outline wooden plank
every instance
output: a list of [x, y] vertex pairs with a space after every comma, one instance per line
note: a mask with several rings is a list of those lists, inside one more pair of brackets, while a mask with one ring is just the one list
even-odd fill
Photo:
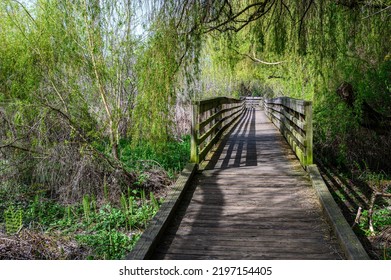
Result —
[[297, 176], [301, 177], [305, 176], [304, 170], [297, 170], [292, 169], [284, 170], [278, 170], [278, 172], [274, 172], [272, 168], [268, 168], [261, 166], [257, 168], [259, 166], [254, 166], [250, 167], [244, 166], [246, 167], [238, 167], [234, 169], [232, 168], [221, 169], [217, 169], [203, 170], [202, 173], [203, 176], [214, 176], [218, 175], [227, 176], [230, 174], [234, 176], [250, 176], [254, 177], [267, 176], [274, 176], [279, 177], [284, 176]]
[[[244, 250], [247, 252], [252, 252], [264, 250], [271, 252], [293, 252], [300, 249], [307, 252], [325, 252], [329, 253], [331, 251], [329, 247], [325, 246], [325, 241], [320, 238], [316, 238], [308, 239], [302, 238], [298, 240], [286, 239], [288, 238], [283, 239], [273, 240], [271, 236], [267, 238], [262, 238], [247, 240], [242, 239], [240, 240], [235, 239], [225, 240], [214, 238], [208, 238], [204, 236], [204, 238], [193, 238], [196, 236], [188, 236], [184, 238], [182, 236], [174, 235], [169, 239], [168, 239], [160, 244], [160, 250], [165, 249], [168, 251], [169, 247], [180, 249], [182, 248], [205, 251], [205, 247], [210, 250], [216, 251], [225, 250], [223, 251], [232, 250]], [[261, 245], [258, 243], [260, 242], [264, 243]]]
[[277, 240], [279, 244], [289, 243], [294, 244], [321, 243], [325, 242], [324, 237], [318, 234], [313, 236], [308, 234], [308, 232], [301, 235], [295, 235], [293, 239], [289, 234], [281, 234], [277, 235], [271, 234], [266, 235], [252, 234], [241, 235], [229, 234], [211, 235], [206, 233], [202, 235], [203, 234], [194, 233], [180, 234], [182, 233], [174, 234], [167, 234], [166, 236], [168, 242], [175, 242], [175, 240], [180, 240], [183, 242], [198, 242], [202, 241], [207, 240], [211, 242], [217, 241], [227, 242], [235, 244], [244, 244], [242, 245], [249, 244], [260, 243], [260, 242], [269, 244], [270, 246]]
[[[190, 161], [197, 164], [203, 159], [210, 149], [218, 140], [214, 138], [211, 140], [212, 144], [208, 145], [209, 149], [203, 149], [200, 154], [199, 148], [200, 144], [205, 141], [207, 137], [214, 133], [216, 129], [227, 120], [231, 117], [235, 117], [235, 114], [243, 112], [240, 108], [244, 109], [244, 104], [242, 100], [236, 99], [221, 97], [205, 100], [193, 102], [192, 110], [191, 143], [191, 154]], [[224, 104], [241, 104], [241, 105], [221, 110], [210, 117], [206, 121], [199, 123], [199, 116], [209, 110], [217, 107]], [[238, 108], [238, 110], [233, 112], [230, 116], [225, 117], [216, 124], [205, 134], [199, 140], [198, 136], [200, 129], [204, 127], [209, 123], [219, 116], [229, 111], [236, 110], [234, 109]], [[221, 137], [222, 133], [219, 134]]]
[[[207, 206], [220, 206], [220, 208], [224, 207], [225, 212], [226, 211], [235, 207], [247, 208], [250, 210], [265, 211], [265, 203], [273, 203], [274, 208], [280, 207], [282, 209], [286, 212], [293, 207], [292, 203], [288, 203], [293, 200], [289, 198], [288, 194], [284, 197], [270, 196], [265, 196], [251, 197], [251, 194], [245, 195], [238, 194], [236, 202], [229, 202], [229, 200], [235, 200], [235, 194], [229, 195], [223, 194], [219, 197], [216, 197], [217, 194], [206, 192], [201, 196], [197, 197], [193, 197], [191, 201], [193, 207], [196, 207], [198, 205], [205, 205], [204, 209], [208, 209]], [[189, 208], [189, 212], [192, 209], [196, 209], [198, 208]], [[220, 209], [212, 209], [217, 211]]]
[[[183, 216], [183, 211], [188, 211], [185, 213], [192, 214], [198, 214], [203, 215], [204, 212], [210, 212], [222, 217], [233, 215], [240, 217], [246, 218], [249, 212], [253, 211], [257, 213], [264, 213], [257, 216], [261, 218], [264, 216], [268, 217], [267, 213], [274, 210], [279, 212], [274, 213], [276, 217], [281, 216], [290, 211], [292, 207], [284, 207], [284, 204], [280, 203], [272, 207], [262, 207], [262, 205], [234, 205], [222, 205], [211, 207], [212, 205], [198, 203], [198, 204], [192, 201], [192, 206], [186, 209], [184, 208], [178, 208], [178, 212]], [[305, 214], [301, 213], [299, 208], [294, 208], [292, 211], [300, 213], [300, 217], [298, 214], [298, 220], [302, 215], [304, 218]]]
[[324, 254], [320, 255], [319, 254], [315, 255], [314, 254], [308, 255], [302, 255], [288, 254], [280, 255], [276, 254], [276, 255], [247, 254], [243, 254], [239, 255], [233, 254], [229, 256], [223, 256], [209, 254], [207, 255], [195, 255], [183, 253], [181, 254], [158, 253], [155, 259], [180, 260], [230, 260], [246, 259], [249, 260], [263, 260], [261, 259], [270, 260], [318, 260], [337, 259], [341, 259], [340, 257], [332, 255], [325, 256]]
[[273, 211], [259, 211], [252, 213], [247, 213], [244, 215], [238, 215], [234, 212], [230, 213], [220, 213], [217, 217], [213, 212], [199, 211], [191, 211], [191, 207], [188, 212], [184, 211], [177, 211], [178, 216], [182, 218], [194, 219], [199, 218], [209, 220], [226, 219], [230, 221], [233, 219], [248, 220], [254, 220], [258, 218], [261, 219], [280, 219], [278, 220], [294, 219], [307, 218], [319, 220], [320, 217], [318, 212], [310, 212], [303, 210], [297, 210], [287, 211], [276, 213]]
[[305, 160], [305, 149], [301, 143], [291, 134], [286, 130], [283, 130], [281, 131], [287, 141], [290, 145], [293, 151], [299, 160], [302, 165], [305, 166], [304, 164]]
[[272, 186], [262, 187], [254, 186], [256, 187], [240, 187], [236, 186], [236, 188], [232, 188], [229, 186], [225, 188], [221, 187], [211, 187], [203, 186], [197, 189], [194, 194], [207, 193], [210, 195], [217, 194], [223, 195], [228, 197], [231, 195], [236, 196], [234, 195], [241, 196], [239, 195], [250, 196], [254, 198], [258, 197], [263, 198], [281, 196], [281, 198], [292, 197], [295, 192], [298, 192], [303, 189], [303, 186], [297, 185], [293, 187], [288, 188], [282, 185], [278, 189]]
[[217, 98], [206, 99], [199, 101], [194, 102], [193, 104], [197, 104], [200, 108], [200, 114], [205, 112], [216, 107], [220, 105], [227, 104], [243, 103], [243, 100], [231, 98], [221, 97], [215, 97]]
[[310, 103], [311, 102], [307, 101], [296, 99], [285, 97], [277, 97], [279, 98], [270, 99], [266, 99], [265, 102], [267, 104], [270, 106], [270, 104], [273, 104], [282, 105], [295, 111], [299, 113], [304, 114], [305, 113], [304, 106], [310, 104]]
[[222, 119], [217, 122], [210, 128], [201, 136], [197, 139], [197, 144], [199, 145], [205, 141], [207, 137], [211, 135], [211, 134], [215, 132], [216, 128], [217, 128], [222, 125], [223, 119]]
[[[306, 183], [310, 186], [310, 182], [308, 178], [304, 177], [303, 178], [304, 174], [294, 174], [293, 177], [283, 176], [277, 176], [277, 179], [273, 174], [267, 175], [260, 173], [256, 174], [243, 178], [239, 177], [234, 174], [225, 172], [221, 174], [215, 173], [211, 175], [205, 176], [199, 176], [196, 178], [197, 182], [202, 183], [202, 188], [221, 186], [219, 187], [224, 188], [232, 188], [232, 185], [236, 185], [241, 184], [240, 189], [246, 188], [272, 186], [276, 188], [294, 186], [300, 185], [298, 186], [302, 187]], [[206, 173], [206, 170], [202, 171]], [[242, 175], [246, 175], [245, 173]]]
[[282, 123], [283, 123], [283, 125], [287, 130], [287, 132], [291, 134], [295, 140], [296, 143], [302, 147], [302, 149], [305, 149], [306, 145], [307, 145], [305, 136], [304, 136], [298, 132], [296, 128], [290, 125], [288, 122], [284, 120]]
[[286, 119], [287, 119], [293, 123], [300, 129], [304, 131], [307, 129], [307, 123], [302, 121], [298, 119], [294, 116], [288, 113], [287, 111], [283, 110], [282, 113]]
[[[201, 209], [207, 211], [207, 210], [220, 212], [224, 209], [225, 212], [230, 210], [234, 212], [241, 212], [240, 209], [246, 209], [256, 211], [264, 211], [269, 210], [265, 206], [266, 203], [274, 203], [273, 207], [267, 207], [273, 209], [278, 207], [286, 212], [294, 206], [292, 205], [287, 205], [290, 201], [287, 195], [285, 198], [271, 197], [258, 197], [258, 199], [244, 201], [242, 197], [237, 198], [241, 200], [239, 200], [234, 202], [228, 203], [228, 199], [232, 200], [234, 196], [228, 197], [227, 198], [219, 200], [210, 198], [206, 199], [198, 198], [200, 199], [195, 198], [191, 200], [192, 208], [189, 208], [189, 211], [194, 210], [199, 210]], [[211, 208], [208, 206], [215, 206], [215, 208]], [[209, 195], [207, 192], [205, 195]], [[243, 196], [246, 198], [249, 196]], [[202, 207], [198, 207], [199, 204]], [[248, 212], [242, 211], [244, 213]]]
[[[285, 137], [302, 164], [305, 167], [311, 164], [313, 160], [312, 145], [312, 102], [308, 101], [292, 99], [287, 97], [283, 97], [264, 101], [267, 114], [272, 121]], [[276, 104], [291, 109], [305, 117], [305, 122], [303, 122], [291, 114], [287, 110], [279, 109], [273, 109]], [[304, 135], [301, 134], [303, 130]]]
[[[270, 252], [264, 251], [261, 249], [257, 252], [252, 252], [233, 250], [229, 250], [213, 251], [206, 255], [209, 256], [213, 256], [219, 259], [247, 259], [251, 258], [260, 259], [270, 259], [274, 258], [281, 259], [336, 259], [342, 259], [332, 251], [325, 253], [312, 253], [302, 252], [297, 250], [293, 252]], [[189, 249], [183, 250], [179, 249], [174, 249], [166, 251], [165, 249], [162, 253], [169, 254], [197, 255], [201, 257], [206, 256], [205, 251], [199, 250], [193, 250]]]
[[196, 218], [184, 216], [181, 220], [181, 224], [189, 224], [193, 226], [201, 225], [200, 226], [223, 228], [228, 227], [238, 227], [249, 228], [246, 226], [250, 223], [259, 223], [263, 226], [269, 228], [275, 227], [279, 229], [281, 226], [286, 227], [294, 228], [299, 227], [307, 228], [317, 224], [320, 220], [319, 216], [315, 217], [303, 216], [299, 216], [295, 219], [291, 217], [273, 217], [272, 219], [269, 217], [251, 217], [251, 219], [246, 219], [246, 215], [241, 215], [244, 217], [240, 220], [230, 219], [223, 219], [213, 218], [209, 216], [208, 219], [203, 216], [199, 215]]
[[212, 228], [206, 231], [205, 228], [194, 227], [188, 226], [184, 226], [177, 229], [173, 227], [167, 228], [166, 234], [203, 236], [207, 235], [220, 236], [234, 236], [238, 237], [241, 236], [246, 237], [250, 240], [256, 236], [264, 236], [275, 237], [275, 240], [279, 239], [281, 235], [287, 238], [290, 236], [294, 241], [297, 238], [303, 238], [306, 236], [317, 237], [325, 239], [326, 234], [323, 230], [318, 227], [314, 227], [309, 233], [308, 229], [275, 229], [271, 228], [253, 229], [249, 229], [233, 228], [228, 231], [227, 230], [223, 231], [217, 228]]
[[161, 252], [174, 253], [184, 253], [182, 252], [206, 255], [210, 253], [215, 253], [221, 255], [229, 255], [233, 251], [240, 251], [248, 253], [278, 254], [282, 255], [285, 253], [296, 253], [297, 255], [304, 254], [318, 254], [320, 255], [333, 253], [332, 251], [321, 243], [303, 243], [299, 244], [289, 243], [288, 242], [284, 243], [277, 242], [277, 244], [264, 243], [261, 247], [259, 244], [250, 242], [244, 243], [239, 243], [232, 242], [228, 244], [224, 242], [219, 243], [218, 241], [210, 242], [207, 240], [203, 240], [203, 242], [179, 242], [178, 241], [171, 244], [161, 244], [157, 250]]
[[[239, 188], [231, 190], [230, 189], [208, 188], [197, 189], [193, 195], [202, 195], [207, 194], [211, 196], [224, 197], [230, 198], [232, 196], [237, 196], [238, 201], [242, 197], [246, 197], [252, 196], [250, 197], [261, 199], [265, 199], [277, 197], [281, 199], [292, 198], [295, 192], [298, 192], [303, 189], [298, 186], [294, 188], [285, 189], [287, 188], [281, 187], [280, 189], [276, 189], [271, 187], [267, 189], [259, 188], [255, 188], [249, 189], [243, 188], [241, 189]], [[271, 194], [268, 192], [273, 192]]]

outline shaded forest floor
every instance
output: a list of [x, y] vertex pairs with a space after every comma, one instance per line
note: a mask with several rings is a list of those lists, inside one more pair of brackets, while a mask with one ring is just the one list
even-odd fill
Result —
[[60, 259], [122, 259], [132, 248], [139, 238], [141, 234], [158, 210], [176, 177], [188, 160], [190, 139], [186, 137], [180, 141], [169, 143], [165, 149], [155, 150], [147, 146], [141, 146], [135, 149], [123, 148], [121, 161], [136, 174], [134, 182], [126, 181], [119, 186], [115, 186], [104, 180], [103, 186], [96, 187], [101, 192], [89, 193], [83, 193], [80, 200], [75, 199], [66, 201], [59, 196], [54, 195], [43, 188], [35, 188], [29, 185], [10, 188], [0, 184], [0, 259], [16, 259], [20, 260], [39, 259], [55, 260]]
[[[387, 198], [381, 198], [377, 199], [374, 209], [373, 216], [374, 233], [369, 230], [368, 212], [371, 195], [373, 191], [366, 181], [354, 174], [341, 173], [337, 168], [327, 165], [318, 162], [322, 175], [329, 189], [340, 208], [347, 221], [352, 227], [369, 255], [373, 259], [391, 259], [391, 199]], [[358, 214], [359, 207], [362, 207], [362, 212]]]
[[[147, 194], [143, 189], [133, 190], [121, 195], [118, 202], [106, 200], [97, 201], [94, 197], [85, 195], [82, 202], [69, 205], [63, 205], [56, 201], [39, 196], [35, 196], [32, 200], [26, 200], [21, 197], [5, 210], [0, 229], [0, 259], [15, 259], [19, 260], [40, 259], [52, 260], [63, 259], [122, 259], [132, 248], [149, 222], [158, 210], [166, 194], [169, 187], [165, 186]], [[2, 202], [7, 202], [4, 198], [5, 194], [1, 194]]]

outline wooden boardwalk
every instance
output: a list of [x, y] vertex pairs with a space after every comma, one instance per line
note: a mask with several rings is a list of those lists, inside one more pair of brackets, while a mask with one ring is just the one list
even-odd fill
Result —
[[204, 170], [195, 176], [192, 184], [183, 199], [176, 214], [154, 252], [153, 259], [343, 259], [344, 256], [328, 225], [322, 216], [321, 209], [308, 177], [283, 137], [261, 110], [252, 108], [247, 111], [230, 135], [225, 138], [208, 161]]

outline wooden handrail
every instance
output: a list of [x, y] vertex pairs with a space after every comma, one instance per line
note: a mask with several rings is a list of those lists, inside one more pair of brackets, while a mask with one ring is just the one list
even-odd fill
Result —
[[265, 113], [280, 131], [284, 136], [304, 168], [305, 168], [313, 163], [313, 139], [312, 116], [312, 102], [285, 97], [279, 97], [272, 99], [265, 99], [264, 102]]
[[225, 131], [239, 120], [245, 109], [245, 101], [242, 99], [236, 99], [224, 97], [219, 97], [192, 102], [192, 115], [191, 138], [191, 155], [190, 162], [198, 164], [204, 160], [207, 154], [211, 149], [219, 140]]
[[246, 103], [246, 108], [254, 108], [260, 106], [263, 102], [263, 97], [244, 97], [244, 99]]

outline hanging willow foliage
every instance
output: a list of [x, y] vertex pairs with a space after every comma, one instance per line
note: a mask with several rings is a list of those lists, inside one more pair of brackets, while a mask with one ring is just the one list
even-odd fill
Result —
[[132, 117], [134, 121], [132, 133], [132, 139], [134, 144], [138, 144], [140, 140], [144, 140], [155, 146], [166, 143], [170, 139], [173, 115], [172, 108], [175, 103], [175, 88], [177, 79], [176, 76], [178, 68], [177, 56], [178, 48], [178, 37], [174, 28], [170, 25], [162, 25], [156, 27], [151, 38], [148, 41], [139, 58], [136, 66], [137, 78], [137, 87], [138, 91]]

